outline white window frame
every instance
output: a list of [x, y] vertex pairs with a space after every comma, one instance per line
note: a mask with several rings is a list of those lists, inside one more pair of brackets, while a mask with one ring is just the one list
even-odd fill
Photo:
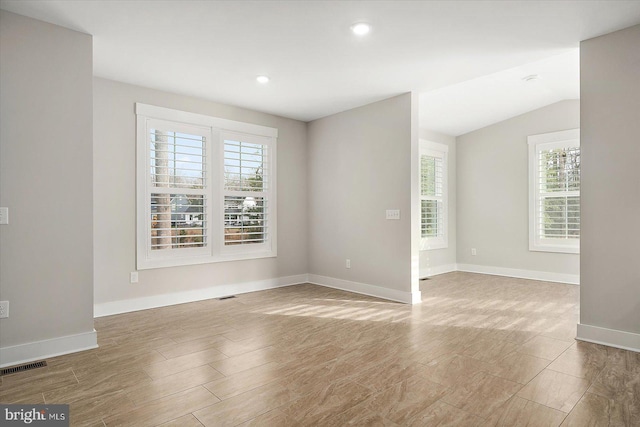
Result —
[[[137, 221], [136, 240], [137, 270], [239, 260], [277, 257], [277, 230], [276, 167], [278, 130], [274, 128], [240, 122], [139, 103], [135, 103], [136, 123], [136, 175], [137, 179], [136, 212]], [[184, 248], [155, 251], [151, 251], [151, 205], [150, 198], [154, 190], [151, 182], [150, 167], [149, 129], [162, 123], [171, 125], [177, 130], [194, 133], [206, 137], [207, 144], [206, 157], [206, 190], [207, 246], [199, 248]], [[269, 178], [268, 190], [260, 194], [268, 200], [268, 233], [264, 243], [241, 245], [224, 245], [224, 164], [223, 149], [224, 137], [230, 135], [266, 145], [269, 158], [268, 169], [264, 172]], [[171, 191], [180, 192], [183, 190], [178, 188]]]
[[[222, 202], [219, 206], [219, 212], [220, 218], [224, 218], [224, 196], [245, 195], [259, 197], [264, 197], [268, 202], [267, 208], [268, 214], [268, 227], [265, 241], [262, 243], [256, 243], [248, 245], [225, 245], [224, 238], [220, 239], [220, 253], [226, 257], [233, 257], [237, 254], [243, 253], [247, 254], [269, 252], [272, 244], [271, 220], [271, 216], [275, 215], [277, 206], [275, 206], [275, 176], [270, 173], [275, 170], [275, 139], [259, 135], [254, 135], [225, 130], [220, 132], [220, 147], [224, 147], [224, 140], [240, 140], [244, 142], [266, 146], [267, 163], [269, 170], [266, 190], [259, 192], [233, 191], [225, 189], [224, 179], [220, 179], [219, 190], [221, 195], [220, 199]], [[220, 163], [219, 167], [224, 169], [224, 156], [221, 155], [219, 159]], [[220, 221], [220, 231], [224, 237], [224, 221]]]
[[[580, 147], [580, 129], [572, 129], [563, 131], [528, 136], [529, 160], [529, 251], [535, 251], [576, 254], [580, 254], [580, 239], [544, 238], [540, 237], [539, 227], [540, 221], [539, 217], [541, 196], [540, 195], [540, 182], [539, 153], [544, 150], [560, 148], [569, 148]], [[568, 195], [568, 193], [563, 192], [559, 192], [558, 196]], [[581, 191], [578, 191], [578, 197]]]
[[[419, 152], [420, 154], [420, 164], [424, 155], [442, 159], [443, 171], [442, 183], [443, 191], [442, 197], [438, 198], [442, 201], [442, 216], [438, 218], [439, 236], [435, 237], [421, 237], [420, 250], [431, 250], [448, 248], [448, 237], [449, 233], [448, 228], [448, 154], [449, 148], [447, 145], [421, 139]], [[419, 200], [420, 204], [420, 216], [422, 217], [422, 199], [433, 199], [433, 197], [426, 197], [421, 195], [421, 166], [418, 170], [420, 174], [419, 178], [420, 188]], [[421, 222], [420, 233], [422, 233], [422, 221]]]

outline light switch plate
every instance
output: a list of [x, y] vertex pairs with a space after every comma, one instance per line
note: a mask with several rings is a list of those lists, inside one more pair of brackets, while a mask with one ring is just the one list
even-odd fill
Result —
[[399, 220], [400, 218], [400, 210], [396, 210], [390, 209], [392, 210], [386, 210], [386, 219], [389, 220]]
[[0, 318], [8, 318], [9, 316], [9, 301], [0, 301]]
[[9, 214], [8, 207], [0, 207], [0, 224], [8, 224], [9, 222]]

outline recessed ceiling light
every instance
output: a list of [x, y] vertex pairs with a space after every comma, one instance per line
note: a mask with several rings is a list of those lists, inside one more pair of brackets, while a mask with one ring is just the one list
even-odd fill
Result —
[[540, 79], [540, 76], [537, 74], [532, 74], [534, 75], [529, 75], [522, 78], [523, 81], [529, 83], [534, 82]]
[[361, 22], [359, 23], [354, 24], [351, 26], [351, 30], [355, 35], [362, 36], [363, 36], [369, 33], [371, 29], [370, 25], [366, 23]]
[[271, 79], [267, 76], [263, 75], [260, 75], [256, 77], [257, 82], [262, 83], [260, 84], [265, 84], [269, 82], [270, 80]]

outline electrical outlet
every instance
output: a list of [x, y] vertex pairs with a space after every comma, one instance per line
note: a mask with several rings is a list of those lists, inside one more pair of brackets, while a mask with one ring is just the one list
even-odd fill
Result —
[[131, 272], [130, 275], [130, 283], [138, 283], [138, 273], [137, 271], [135, 272]]
[[8, 318], [9, 316], [9, 301], [0, 301], [0, 318]]
[[477, 255], [477, 251], [476, 248], [471, 248], [471, 254], [472, 256], [476, 256]]
[[346, 259], [346, 268], [349, 269], [351, 268], [351, 263], [350, 259]]

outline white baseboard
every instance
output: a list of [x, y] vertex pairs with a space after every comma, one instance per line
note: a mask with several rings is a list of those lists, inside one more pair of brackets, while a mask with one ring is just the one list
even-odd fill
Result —
[[457, 264], [457, 270], [459, 271], [476, 273], [510, 277], [544, 281], [564, 283], [577, 285], [580, 283], [580, 279], [579, 275], [557, 273], [540, 271], [515, 269], [510, 268], [465, 264]]
[[97, 342], [97, 335], [95, 330], [84, 333], [28, 343], [12, 346], [0, 348], [0, 367], [4, 367], [16, 365], [33, 361], [91, 349], [98, 347]]
[[577, 339], [583, 341], [610, 346], [627, 350], [638, 352], [640, 352], [640, 334], [623, 331], [609, 329], [590, 325], [578, 324], [577, 327]]
[[420, 268], [419, 278], [423, 278], [430, 277], [451, 272], [454, 272], [458, 270], [457, 264], [447, 264], [445, 265], [426, 267]]
[[411, 300], [410, 304], [419, 304], [422, 302], [422, 298], [421, 291], [419, 290], [415, 291], [412, 291], [411, 294]]
[[99, 317], [166, 306], [191, 302], [269, 289], [293, 285], [307, 282], [308, 275], [302, 274], [300, 275], [290, 276], [256, 281], [212, 286], [207, 288], [130, 299], [94, 304], [94, 317]]
[[[307, 282], [347, 291], [410, 304], [421, 303], [421, 295], [420, 291], [409, 292], [396, 290], [363, 283], [312, 274], [301, 274], [290, 276], [256, 281], [214, 286], [208, 288], [123, 300], [94, 304], [94, 317], [100, 317], [130, 312], [227, 296], [293, 285]], [[419, 277], [428, 277], [455, 271], [462, 271], [565, 283], [579, 284], [579, 276], [526, 270], [463, 264], [448, 264], [446, 265], [421, 269]]]
[[414, 292], [408, 292], [386, 288], [368, 284], [312, 274], [309, 274], [308, 281], [313, 284], [356, 293], [409, 304], [419, 303], [421, 299], [420, 291]]

